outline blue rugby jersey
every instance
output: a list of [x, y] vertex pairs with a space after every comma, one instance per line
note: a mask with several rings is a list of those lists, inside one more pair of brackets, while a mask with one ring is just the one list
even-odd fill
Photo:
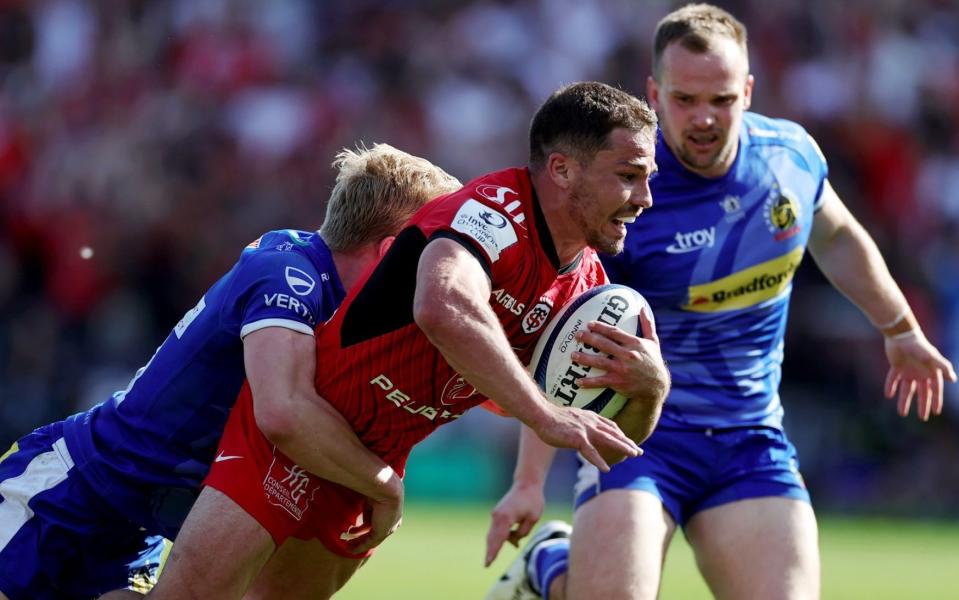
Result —
[[263, 327], [282, 327], [312, 335], [314, 326], [328, 320], [345, 295], [328, 248], [316, 232], [283, 230], [268, 232], [245, 248], [235, 266], [211, 287], [195, 307], [187, 312], [145, 366], [138, 370], [127, 388], [86, 412], [74, 415], [65, 420], [64, 435], [70, 454], [83, 477], [102, 498], [132, 521], [172, 540], [198, 494], [201, 482], [207, 473], [228, 416], [245, 378], [242, 337]]
[[646, 297], [654, 311], [663, 353], [672, 375], [672, 391], [664, 406], [662, 425], [720, 427], [751, 425], [781, 427], [782, 409], [778, 393], [783, 355], [783, 340], [793, 276], [802, 258], [827, 175], [827, 163], [812, 138], [796, 123], [745, 113], [736, 160], [725, 176], [708, 180], [689, 171], [675, 158], [660, 134], [656, 148], [659, 171], [650, 182], [655, 206], [630, 225], [622, 255], [602, 258], [611, 280], [634, 287]]

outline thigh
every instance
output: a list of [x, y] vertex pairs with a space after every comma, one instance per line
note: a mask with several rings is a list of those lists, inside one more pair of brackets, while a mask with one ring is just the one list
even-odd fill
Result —
[[698, 565], [712, 592], [718, 599], [749, 598], [808, 600], [818, 598], [820, 577], [817, 524], [811, 505], [801, 500], [781, 497], [764, 497], [737, 501], [698, 512], [688, 523], [686, 533], [695, 553]]
[[347, 582], [361, 565], [365, 563], [366, 558], [349, 558], [332, 553], [323, 544], [316, 540], [307, 541], [290, 537], [271, 558], [247, 595], [247, 599], [263, 599], [282, 598], [286, 600], [294, 600], [298, 598], [322, 599], [329, 598]]
[[32, 600], [86, 598], [129, 585], [134, 574], [144, 574], [147, 563], [131, 568], [150, 546], [140, 529], [118, 514], [93, 492], [78, 473], [62, 436], [62, 423], [56, 423], [36, 430], [17, 442], [0, 460], [0, 591], [13, 600], [28, 598]]
[[250, 586], [276, 548], [269, 532], [229, 497], [211, 487], [205, 486], [183, 525], [157, 583], [149, 597], [177, 599], [200, 598], [206, 600], [240, 598]]
[[574, 522], [566, 587], [566, 598], [574, 600], [592, 598], [607, 600], [656, 599], [666, 550], [676, 527], [674, 522], [657, 496], [644, 491], [617, 489], [600, 493], [577, 509]]

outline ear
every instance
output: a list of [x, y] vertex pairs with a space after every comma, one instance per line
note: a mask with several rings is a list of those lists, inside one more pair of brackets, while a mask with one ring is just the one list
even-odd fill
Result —
[[395, 236], [388, 236], [379, 241], [377, 248], [377, 258], [380, 258], [385, 255], [395, 239]]
[[747, 77], [744, 92], [744, 110], [748, 110], [751, 105], [752, 92], [754, 84], [754, 77], [750, 73]]
[[567, 155], [557, 151], [554, 151], [547, 157], [546, 168], [549, 177], [558, 188], [565, 190], [570, 188], [578, 172], [578, 163], [572, 158]]
[[659, 113], [661, 108], [660, 99], [660, 88], [653, 76], [648, 76], [646, 83], [646, 95], [651, 107], [655, 112]]

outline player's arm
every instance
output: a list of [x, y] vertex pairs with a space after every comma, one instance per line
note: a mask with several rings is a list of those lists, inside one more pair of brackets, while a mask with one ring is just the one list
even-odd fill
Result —
[[495, 559], [504, 542], [508, 541], [515, 546], [529, 533], [542, 516], [545, 504], [544, 487], [546, 478], [555, 455], [555, 448], [546, 444], [529, 428], [523, 425], [521, 429], [518, 456], [511, 487], [494, 508], [491, 514], [491, 522], [487, 537], [485, 564], [487, 568]]
[[908, 415], [913, 394], [917, 395], [917, 412], [920, 419], [927, 420], [931, 414], [940, 414], [943, 406], [943, 378], [956, 381], [955, 369], [925, 337], [901, 290], [893, 279], [874, 241], [841, 201], [827, 180], [824, 184], [821, 208], [815, 217], [808, 247], [818, 266], [831, 283], [860, 308], [884, 336], [886, 353], [890, 364], [885, 386], [886, 395], [891, 398], [898, 391], [898, 411], [901, 416]]
[[402, 514], [404, 490], [402, 481], [396, 472], [379, 457], [366, 448], [340, 413], [316, 393], [313, 383], [316, 365], [314, 337], [290, 329], [279, 327], [269, 327], [249, 333], [244, 339], [244, 356], [246, 372], [251, 388], [257, 425], [266, 437], [300, 466], [318, 476], [350, 488], [367, 497], [373, 507], [372, 539], [365, 540], [372, 546], [382, 541], [398, 526]]
[[597, 450], [635, 455], [639, 449], [611, 420], [577, 409], [564, 409], [549, 403], [515, 355], [496, 315], [489, 303], [491, 286], [485, 270], [476, 258], [459, 242], [446, 238], [437, 238], [428, 243], [419, 260], [413, 310], [416, 323], [452, 366], [482, 394], [493, 400], [536, 432], [549, 445], [578, 449], [587, 460], [605, 470], [609, 468]]

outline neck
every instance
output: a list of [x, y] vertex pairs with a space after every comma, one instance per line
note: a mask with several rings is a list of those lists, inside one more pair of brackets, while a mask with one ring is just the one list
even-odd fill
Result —
[[553, 242], [556, 250], [561, 267], [569, 265], [586, 248], [586, 243], [579, 228], [570, 215], [569, 204], [571, 200], [568, 193], [558, 188], [544, 170], [537, 173], [531, 173], [531, 180], [536, 193]]
[[369, 244], [357, 250], [348, 252], [332, 251], [332, 257], [336, 270], [344, 289], [350, 291], [367, 269], [379, 259], [378, 244]]

